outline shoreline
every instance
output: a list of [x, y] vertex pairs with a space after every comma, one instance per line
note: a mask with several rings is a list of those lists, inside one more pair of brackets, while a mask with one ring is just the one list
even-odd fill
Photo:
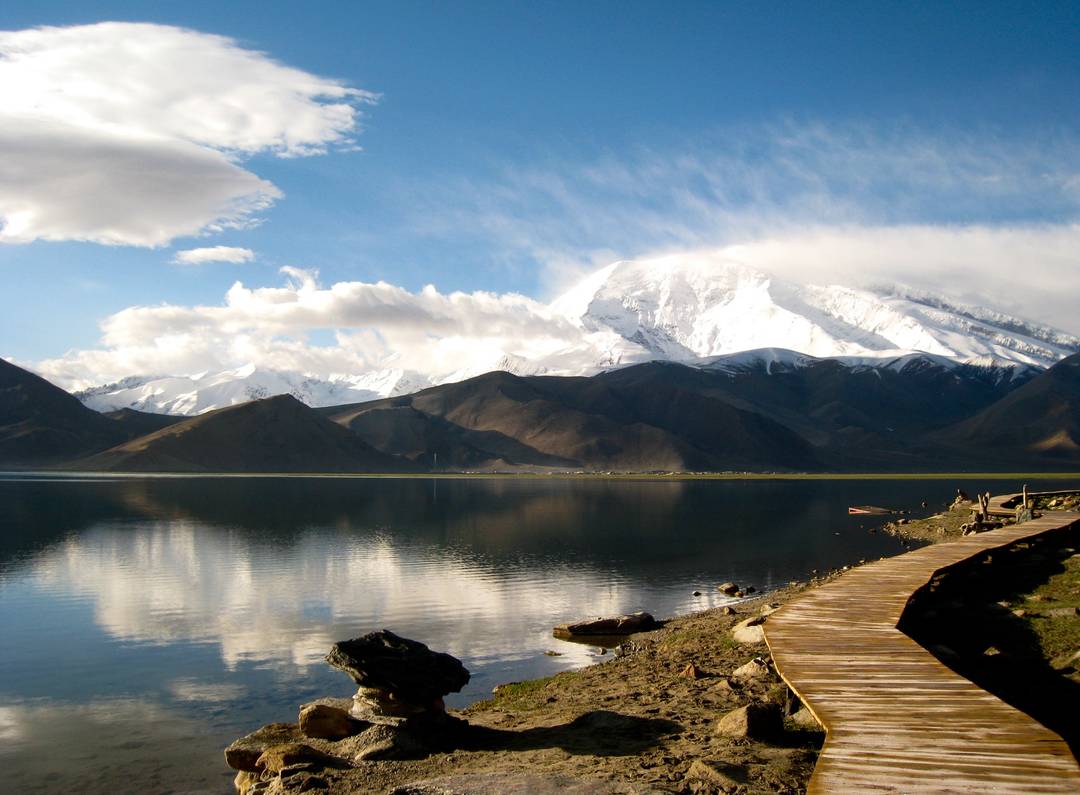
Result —
[[[498, 685], [492, 695], [449, 714], [468, 721], [469, 732], [456, 748], [429, 754], [422, 758], [356, 759], [365, 753], [345, 740], [329, 743], [304, 737], [295, 728], [282, 733], [285, 724], [272, 724], [237, 742], [250, 741], [275, 726], [274, 742], [306, 743], [322, 753], [352, 757], [350, 770], [327, 769], [319, 773], [331, 793], [428, 793], [407, 785], [440, 777], [535, 776], [574, 785], [584, 782], [599, 787], [589, 793], [672, 792], [714, 793], [723, 791], [796, 793], [804, 790], [825, 735], [807, 713], [798, 716], [799, 724], [786, 714], [798, 706], [772, 668], [765, 639], [741, 643], [730, 636], [735, 625], [768, 612], [805, 590], [842, 572], [838, 570], [811, 581], [759, 593], [726, 606], [710, 608], [666, 619], [658, 629], [627, 636], [617, 652], [593, 664], [546, 677]], [[758, 736], [727, 736], [714, 730], [717, 719], [750, 704], [770, 706], [784, 723], [780, 732]], [[258, 787], [259, 779], [241, 771], [236, 782], [238, 793], [291, 793], [302, 785], [270, 776], [267, 788]], [[751, 674], [735, 673], [750, 663]]]
[[1080, 472], [904, 472], [898, 473], [878, 472], [856, 473], [832, 472], [783, 473], [723, 472], [684, 472], [662, 473], [631, 472], [471, 472], [393, 473], [279, 472], [106, 472], [98, 470], [59, 470], [0, 470], [0, 477], [52, 477], [66, 479], [200, 479], [204, 478], [223, 479], [270, 479], [391, 479], [414, 480], [576, 480], [664, 482], [699, 481], [762, 481], [897, 480], [1071, 480], [1080, 481]]
[[[351, 759], [348, 769], [311, 772], [333, 793], [382, 792], [407, 795], [457, 791], [452, 786], [486, 785], [505, 787], [524, 781], [559, 782], [559, 788], [590, 785], [589, 793], [646, 792], [805, 792], [825, 733], [776, 674], [766, 643], [734, 640], [733, 630], [812, 588], [842, 575], [851, 565], [724, 605], [666, 619], [659, 629], [627, 636], [618, 653], [594, 664], [542, 678], [499, 685], [492, 696], [450, 713], [465, 720], [473, 734], [452, 750], [403, 759]], [[752, 704], [767, 707], [783, 717], [783, 730], [768, 736], [729, 736], [719, 729], [725, 718]], [[236, 777], [239, 794], [299, 792], [300, 782], [242, 772]], [[953, 539], [955, 528], [938, 534], [941, 513], [893, 527], [913, 540], [932, 543]], [[956, 519], [971, 514], [968, 503], [953, 507]], [[335, 749], [332, 743], [317, 747], [325, 753], [356, 748]], [[292, 742], [317, 744], [293, 733]], [[434, 789], [412, 784], [435, 780]], [[758, 674], [746, 679], [747, 664]]]

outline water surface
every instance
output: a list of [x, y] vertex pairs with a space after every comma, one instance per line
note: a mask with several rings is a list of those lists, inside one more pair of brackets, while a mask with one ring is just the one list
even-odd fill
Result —
[[321, 660], [333, 642], [384, 627], [460, 657], [474, 675], [464, 692], [447, 700], [456, 707], [485, 696], [499, 682], [545, 675], [599, 660], [595, 649], [552, 639], [551, 625], [575, 618], [640, 610], [666, 616], [726, 603], [714, 586], [729, 579], [765, 590], [822, 570], [902, 551], [896, 539], [867, 531], [883, 519], [847, 516], [847, 505], [869, 503], [916, 509], [924, 499], [937, 508], [961, 488], [1003, 490], [1003, 485], [950, 481], [732, 481], [462, 480], [287, 478], [73, 478], [0, 475], [0, 752], [5, 788], [18, 792], [231, 792], [231, 774], [222, 764], [221, 749], [234, 738], [270, 721], [295, 720], [297, 704], [314, 696], [351, 694], [350, 680]]

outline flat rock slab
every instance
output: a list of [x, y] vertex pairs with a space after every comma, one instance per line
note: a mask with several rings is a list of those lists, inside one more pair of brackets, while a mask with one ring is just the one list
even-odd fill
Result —
[[407, 784], [393, 789], [389, 795], [660, 795], [660, 790], [632, 783], [579, 779], [556, 775], [543, 777], [504, 773], [451, 775]]
[[353, 639], [335, 643], [326, 659], [329, 664], [346, 672], [360, 686], [390, 692], [410, 703], [432, 703], [450, 692], [458, 692], [469, 682], [470, 674], [458, 659], [446, 653], [434, 652], [421, 642], [400, 637], [386, 629]]
[[554, 628], [553, 634], [558, 637], [605, 636], [624, 635], [656, 629], [658, 625], [653, 616], [645, 611], [631, 614], [611, 617], [593, 619], [559, 625]]

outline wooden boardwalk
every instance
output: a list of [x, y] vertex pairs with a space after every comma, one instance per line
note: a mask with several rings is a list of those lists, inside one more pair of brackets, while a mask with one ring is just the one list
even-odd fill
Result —
[[[850, 570], [834, 581], [806, 592], [769, 617], [763, 629], [779, 674], [825, 727], [828, 734], [808, 789], [811, 793], [933, 792], [1080, 793], [1080, 768], [1063, 739], [1031, 718], [957, 674], [896, 628], [911, 595], [941, 570], [977, 555], [1080, 522], [1080, 512], [1049, 512], [1039, 519], [927, 547]], [[991, 501], [999, 510], [1007, 506], [1011, 495]]]

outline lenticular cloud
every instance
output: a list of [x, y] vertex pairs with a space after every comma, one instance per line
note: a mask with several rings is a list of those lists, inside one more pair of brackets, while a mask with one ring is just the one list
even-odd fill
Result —
[[81, 240], [116, 245], [161, 246], [179, 236], [243, 225], [283, 195], [275, 186], [239, 165], [244, 156], [262, 152], [288, 157], [321, 154], [333, 146], [351, 146], [359, 125], [359, 104], [375, 101], [375, 95], [277, 63], [265, 54], [243, 48], [232, 39], [169, 26], [127, 23], [103, 23], [95, 25], [0, 32], [0, 179], [0, 242], [21, 243], [37, 240]]

